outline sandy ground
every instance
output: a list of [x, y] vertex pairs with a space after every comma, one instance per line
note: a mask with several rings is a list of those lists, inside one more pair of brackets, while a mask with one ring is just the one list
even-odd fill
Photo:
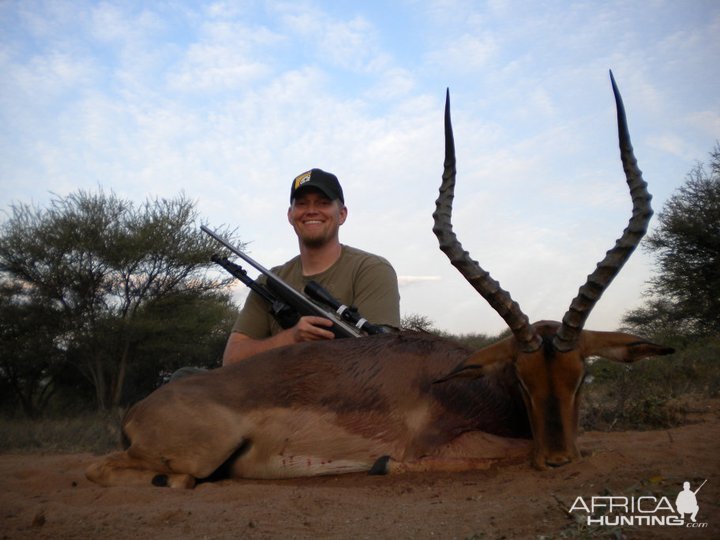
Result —
[[[155, 540], [183, 538], [386, 538], [401, 539], [450, 538], [473, 539], [508, 538], [720, 538], [720, 399], [699, 404], [692, 424], [667, 430], [645, 432], [585, 433], [580, 438], [580, 447], [587, 455], [581, 461], [558, 469], [538, 473], [526, 465], [515, 465], [482, 472], [446, 474], [415, 474], [391, 477], [356, 475], [280, 481], [224, 481], [199, 485], [196, 489], [184, 491], [165, 488], [101, 488], [84, 479], [83, 470], [94, 457], [88, 454], [54, 455], [0, 455], [0, 539], [110, 539], [151, 538]], [[580, 496], [589, 504], [592, 496], [656, 497], [644, 500], [647, 506], [665, 496], [673, 503], [685, 480], [695, 489], [706, 478], [707, 482], [697, 494], [700, 528], [668, 526], [629, 526], [587, 525], [585, 511], [567, 512]]]

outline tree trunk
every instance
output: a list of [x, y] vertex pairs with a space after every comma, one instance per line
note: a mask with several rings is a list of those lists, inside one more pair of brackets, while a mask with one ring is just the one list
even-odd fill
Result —
[[103, 411], [108, 409], [107, 390], [107, 385], [105, 379], [105, 372], [102, 359], [95, 359], [90, 368], [93, 384], [95, 389], [96, 399], [98, 410]]
[[130, 344], [129, 340], [125, 340], [122, 354], [119, 361], [117, 373], [112, 394], [112, 407], [118, 407], [122, 396], [122, 391], [126, 374], [128, 361], [130, 350]]

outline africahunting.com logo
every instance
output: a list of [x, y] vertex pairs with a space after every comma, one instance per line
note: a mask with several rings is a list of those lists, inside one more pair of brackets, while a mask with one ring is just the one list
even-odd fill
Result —
[[708, 480], [704, 480], [696, 489], [692, 490], [690, 482], [684, 482], [682, 491], [678, 493], [673, 504], [668, 497], [651, 495], [641, 496], [607, 496], [577, 497], [570, 508], [568, 513], [585, 514], [585, 520], [588, 526], [667, 526], [697, 528], [707, 528], [708, 522], [697, 522], [697, 516], [700, 509], [697, 494]]

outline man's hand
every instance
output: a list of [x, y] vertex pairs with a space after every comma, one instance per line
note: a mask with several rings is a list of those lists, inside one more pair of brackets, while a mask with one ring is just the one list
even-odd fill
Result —
[[314, 341], [328, 339], [333, 339], [334, 335], [331, 331], [327, 329], [333, 326], [333, 322], [326, 318], [315, 316], [302, 316], [295, 326], [287, 330], [291, 335], [293, 342], [297, 343], [307, 341]]

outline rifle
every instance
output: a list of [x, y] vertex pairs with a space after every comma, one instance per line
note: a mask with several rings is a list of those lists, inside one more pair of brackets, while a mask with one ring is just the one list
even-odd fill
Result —
[[[216, 254], [211, 257], [212, 261], [219, 265], [263, 298], [270, 306], [270, 312], [282, 328], [289, 328], [295, 325], [301, 316], [308, 315], [323, 317], [332, 321], [333, 325], [330, 329], [336, 337], [362, 337], [362, 331], [368, 334], [378, 334], [388, 332], [384, 327], [370, 323], [359, 314], [356, 308], [342, 304], [316, 282], [310, 281], [304, 289], [305, 295], [290, 286], [278, 276], [240, 250], [203, 225], [200, 229], [263, 274], [266, 278], [266, 284], [259, 283], [248, 276], [246, 271], [240, 266]], [[322, 304], [332, 309], [329, 311]]]

